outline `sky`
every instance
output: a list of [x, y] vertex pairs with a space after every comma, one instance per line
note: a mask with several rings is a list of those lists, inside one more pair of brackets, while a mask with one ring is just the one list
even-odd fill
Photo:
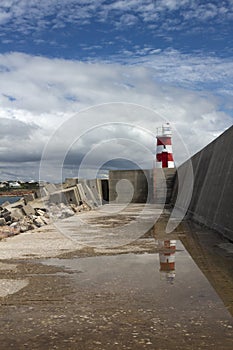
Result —
[[233, 44], [233, 0], [212, 1], [204, 0], [46, 0], [1, 0], [0, 5], [0, 181], [9, 179], [58, 181], [62, 178], [80, 175], [91, 178], [98, 172], [99, 176], [106, 176], [108, 169], [139, 167], [147, 169], [153, 167], [157, 128], [165, 122], [170, 122], [173, 132], [173, 146], [176, 165], [193, 155], [232, 125], [233, 115]]

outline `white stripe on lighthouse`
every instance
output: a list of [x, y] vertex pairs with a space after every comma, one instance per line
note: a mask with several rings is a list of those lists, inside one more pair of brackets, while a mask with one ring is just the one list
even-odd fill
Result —
[[165, 147], [162, 145], [158, 145], [157, 148], [156, 153], [159, 154], [161, 153], [166, 149], [168, 153], [172, 153], [172, 146], [170, 145], [166, 145]]

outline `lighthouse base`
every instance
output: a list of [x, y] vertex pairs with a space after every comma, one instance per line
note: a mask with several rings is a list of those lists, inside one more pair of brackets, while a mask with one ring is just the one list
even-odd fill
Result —
[[171, 201], [173, 191], [174, 181], [175, 183], [176, 169], [174, 168], [163, 168], [159, 169], [155, 168], [153, 172], [153, 195], [154, 203], [167, 204], [169, 204]]

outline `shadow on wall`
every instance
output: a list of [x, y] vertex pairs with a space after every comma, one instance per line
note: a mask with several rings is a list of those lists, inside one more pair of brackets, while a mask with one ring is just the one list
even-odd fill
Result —
[[[208, 227], [216, 230], [229, 239], [233, 241], [233, 158], [232, 154], [233, 146], [233, 126], [191, 158], [194, 175], [194, 184], [191, 201], [188, 208], [188, 214], [190, 218]], [[177, 195], [178, 185], [182, 187], [187, 170], [190, 165], [190, 160], [182, 164], [178, 169], [179, 176], [176, 177], [172, 198], [173, 206], [175, 203]], [[176, 205], [181, 208], [186, 208], [185, 198], [181, 198]]]

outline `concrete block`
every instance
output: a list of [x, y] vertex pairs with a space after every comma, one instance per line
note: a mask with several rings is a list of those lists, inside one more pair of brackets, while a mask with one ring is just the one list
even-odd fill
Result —
[[35, 195], [32, 193], [24, 195], [24, 199], [26, 204], [28, 204], [28, 202], [36, 200], [35, 199]]
[[12, 218], [20, 219], [24, 217], [24, 214], [20, 208], [13, 208], [15, 209], [11, 209], [11, 214]]
[[80, 201], [79, 193], [78, 192], [77, 187], [73, 187], [71, 188], [63, 189], [63, 190], [52, 193], [49, 198], [49, 202], [57, 205], [61, 203], [68, 205], [72, 204], [79, 205]]
[[150, 197], [153, 192], [153, 178], [151, 170], [119, 170], [115, 171], [109, 171], [109, 201], [112, 202], [116, 201], [118, 203], [145, 203], [150, 200]]
[[40, 189], [36, 191], [36, 196], [37, 198], [41, 198], [48, 197], [49, 196], [49, 192], [47, 191], [45, 187], [40, 187]]
[[44, 188], [45, 188], [46, 191], [50, 194], [51, 194], [57, 191], [57, 189], [56, 185], [52, 184], [53, 183], [50, 183], [46, 184]]
[[10, 205], [10, 202], [8, 201], [5, 202], [0, 205], [0, 207], [4, 208]]
[[66, 178], [64, 184], [63, 183], [63, 188], [67, 188], [76, 186], [78, 183], [78, 178]]
[[36, 214], [40, 216], [44, 216], [45, 215], [45, 211], [44, 211], [40, 209], [37, 209], [36, 207]]
[[84, 191], [83, 187], [81, 183], [79, 183], [78, 185], [77, 183], [77, 188], [79, 195], [80, 198], [82, 202], [86, 202], [87, 200], [87, 198]]
[[22, 207], [22, 209], [23, 213], [28, 216], [31, 215], [35, 215], [35, 211], [33, 207], [29, 204], [28, 204]]
[[[86, 180], [80, 180], [82, 187], [81, 192], [82, 190], [82, 195], [83, 199], [82, 201], [86, 203], [92, 208], [93, 208], [99, 205], [98, 201], [95, 197], [92, 191], [88, 185]], [[79, 183], [77, 186], [80, 185]]]
[[66, 198], [66, 200], [68, 204], [72, 204], [79, 205], [80, 201], [80, 199], [77, 189], [77, 187], [72, 187], [62, 191], [64, 194]]
[[101, 189], [98, 185], [98, 183], [97, 179], [89, 179], [91, 180], [86, 180], [86, 184], [91, 192], [91, 196], [93, 201], [98, 205], [102, 205], [102, 193]]

